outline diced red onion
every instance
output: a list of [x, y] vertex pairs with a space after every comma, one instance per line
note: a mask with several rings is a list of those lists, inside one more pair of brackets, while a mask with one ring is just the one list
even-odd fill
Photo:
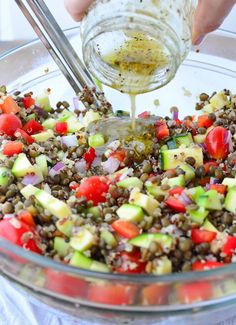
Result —
[[5, 214], [3, 218], [4, 219], [10, 219], [15, 217], [15, 214]]
[[43, 109], [40, 107], [36, 105], [34, 107], [34, 111], [36, 111], [38, 115], [44, 118], [47, 118], [48, 116], [48, 112]]
[[97, 167], [101, 165], [102, 158], [98, 156], [96, 157], [95, 158], [92, 163], [91, 166], [93, 167]]
[[86, 162], [84, 159], [81, 159], [81, 160], [75, 163], [75, 167], [77, 171], [77, 172], [82, 173], [86, 172], [87, 163]]
[[109, 157], [103, 164], [103, 169], [105, 173], [110, 174], [111, 174], [117, 171], [120, 165], [120, 161], [117, 159], [113, 157]]
[[51, 168], [49, 172], [49, 176], [51, 177], [55, 177], [54, 176], [59, 174], [65, 167], [64, 163], [60, 162], [59, 162]]
[[205, 187], [205, 188], [207, 191], [210, 190], [210, 184], [206, 184]]
[[200, 143], [199, 145], [202, 149], [204, 153], [208, 151], [207, 150], [205, 143]]
[[22, 183], [22, 184], [27, 186], [28, 185], [36, 185], [40, 183], [41, 181], [41, 180], [38, 175], [32, 174], [28, 174], [23, 178]]
[[185, 192], [182, 192], [180, 196], [179, 195], [179, 200], [184, 204], [188, 205], [192, 203], [192, 201], [191, 200]]
[[61, 137], [61, 142], [68, 147], [74, 147], [78, 146], [78, 142], [77, 137], [76, 135], [68, 135], [70, 136], [65, 136]]
[[213, 184], [218, 184], [219, 182], [220, 181], [216, 178], [212, 177], [210, 178], [210, 182], [211, 186]]
[[79, 102], [78, 97], [74, 97], [73, 99], [74, 109], [77, 110], [79, 109]]
[[179, 116], [179, 112], [178, 111], [174, 111], [173, 114], [173, 120], [178, 120]]

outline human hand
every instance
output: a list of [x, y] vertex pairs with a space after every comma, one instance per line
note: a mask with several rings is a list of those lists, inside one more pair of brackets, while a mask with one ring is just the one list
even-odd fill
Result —
[[[236, 0], [199, 0], [197, 8], [195, 13], [195, 17], [193, 27], [193, 35], [192, 40], [194, 45], [200, 44], [206, 34], [218, 28], [222, 24], [224, 20], [231, 10], [236, 2]], [[83, 18], [85, 12], [90, 5], [94, 0], [65, 0], [65, 5], [69, 13], [70, 13], [74, 20], [79, 21]]]

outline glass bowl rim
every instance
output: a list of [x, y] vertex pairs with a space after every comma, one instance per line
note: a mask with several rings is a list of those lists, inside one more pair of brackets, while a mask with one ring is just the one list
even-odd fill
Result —
[[[112, 273], [96, 272], [67, 265], [44, 256], [26, 250], [18, 246], [3, 238], [0, 238], [0, 247], [19, 257], [24, 257], [27, 261], [32, 262], [43, 267], [52, 269], [56, 271], [68, 273], [72, 275], [105, 280], [113, 280], [125, 282], [130, 282], [151, 283], [164, 282], [162, 283], [181, 282], [198, 281], [204, 279], [208, 279], [212, 277], [216, 277], [229, 274], [236, 271], [236, 263], [231, 263], [226, 266], [210, 270], [193, 272], [195, 271], [167, 274], [169, 275], [163, 275], [131, 274], [129, 275]], [[13, 48], [0, 54], [0, 60], [2, 60], [13, 54], [15, 54], [19, 51], [26, 48], [40, 43], [40, 39], [36, 38], [35, 39]], [[235, 36], [236, 38], [236, 33], [225, 29], [218, 29], [217, 32]], [[64, 30], [65, 33], [69, 33], [78, 30], [80, 26], [67, 29]]]

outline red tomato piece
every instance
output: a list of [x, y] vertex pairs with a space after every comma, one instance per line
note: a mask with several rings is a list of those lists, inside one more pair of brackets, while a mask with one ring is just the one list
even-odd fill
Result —
[[89, 148], [87, 152], [83, 155], [83, 157], [87, 164], [88, 169], [89, 168], [96, 157], [96, 153], [95, 149], [91, 147], [92, 148]]
[[34, 220], [33, 216], [32, 215], [29, 211], [25, 210], [24, 210], [20, 212], [17, 217], [18, 217], [19, 220], [32, 227], [35, 227], [36, 226]]
[[164, 121], [157, 121], [155, 125], [156, 127], [156, 136], [159, 141], [161, 141], [169, 137], [170, 136], [170, 132], [167, 125]]
[[145, 111], [138, 115], [138, 118], [142, 118], [143, 119], [151, 117], [150, 116], [150, 112], [149, 111]]
[[222, 249], [222, 252], [228, 256], [231, 256], [236, 249], [236, 237], [230, 236], [229, 237], [228, 235], [227, 240]]
[[183, 121], [179, 120], [180, 119], [175, 119], [176, 125], [180, 125], [184, 122]]
[[212, 269], [225, 266], [225, 263], [220, 262], [216, 261], [195, 261], [192, 265], [192, 270], [195, 271], [203, 271]]
[[218, 160], [219, 159], [224, 159], [228, 156], [229, 152], [229, 143], [228, 139], [229, 135], [228, 131], [223, 127], [221, 126], [217, 126], [212, 129], [208, 134], [205, 142], [208, 153], [210, 157]]
[[124, 220], [116, 220], [116, 221], [112, 223], [112, 227], [115, 231], [116, 233], [125, 238], [130, 239], [135, 237], [139, 235], [140, 234], [140, 230], [139, 227], [130, 221]]
[[35, 106], [35, 99], [34, 99], [31, 97], [30, 96], [26, 96], [25, 98], [24, 96], [23, 103], [25, 108], [28, 109], [34, 106]]
[[181, 195], [184, 190], [184, 188], [180, 186], [176, 187], [170, 190], [169, 193], [171, 196], [177, 195]]
[[23, 138], [26, 142], [27, 144], [31, 144], [35, 142], [34, 138], [33, 138], [27, 133], [22, 129], [19, 128], [15, 131], [14, 136], [17, 138]]
[[23, 130], [29, 134], [30, 135], [36, 134], [41, 132], [42, 130], [43, 132], [43, 126], [38, 122], [36, 120], [32, 119], [27, 122], [23, 128]]
[[217, 233], [212, 231], [204, 230], [195, 228], [191, 230], [191, 238], [194, 243], [194, 244], [209, 243], [213, 241], [216, 237]]
[[78, 188], [76, 194], [77, 198], [81, 197], [85, 197], [88, 201], [93, 201], [94, 206], [98, 205], [98, 203], [106, 202], [106, 197], [105, 197], [107, 193], [109, 188], [109, 184], [102, 181], [100, 177], [98, 176], [93, 176], [89, 178], [85, 180], [84, 180]]
[[[122, 263], [120, 267], [116, 269], [116, 272], [126, 274], [138, 274], [145, 273], [146, 263], [147, 262], [142, 261], [141, 258], [141, 254], [139, 250], [135, 250], [131, 252], [125, 252], [127, 251], [121, 252], [121, 259]], [[131, 263], [130, 265], [126, 262], [130, 262]], [[136, 267], [133, 266], [136, 264]]]
[[212, 284], [208, 281], [200, 281], [202, 282], [185, 283], [187, 284], [180, 285], [177, 289], [177, 296], [180, 303], [193, 303], [195, 302], [207, 300], [211, 298], [213, 294], [213, 289]]
[[204, 165], [204, 167], [207, 175], [209, 172], [211, 167], [218, 167], [219, 164], [217, 162], [213, 161], [208, 161], [210, 162], [206, 162]]
[[112, 153], [110, 157], [111, 157], [115, 158], [121, 162], [123, 162], [126, 156], [126, 151], [123, 149], [118, 149], [118, 150]]
[[220, 194], [221, 194], [225, 195], [227, 188], [227, 186], [222, 184], [211, 184], [210, 186], [210, 190], [215, 190]]
[[0, 221], [0, 236], [19, 246], [20, 246], [30, 251], [41, 254], [42, 252], [41, 250], [36, 243], [39, 239], [39, 238], [35, 232], [33, 227], [32, 227], [16, 218], [12, 218], [8, 219], [4, 219]]
[[68, 132], [68, 123], [66, 122], [57, 122], [55, 126], [55, 129], [58, 134], [62, 135], [66, 135]]
[[179, 199], [172, 196], [170, 196], [165, 202], [169, 207], [177, 212], [184, 212], [182, 213], [186, 212], [186, 208], [185, 204], [184, 204], [178, 200]]
[[20, 108], [17, 103], [11, 96], [7, 96], [4, 100], [3, 104], [0, 104], [0, 108], [2, 112], [2, 113], [11, 114], [9, 113], [15, 114], [19, 112], [20, 110]]
[[84, 280], [71, 275], [60, 272], [54, 271], [50, 269], [46, 269], [46, 282], [45, 287], [50, 290], [57, 293], [72, 297], [85, 297], [87, 290], [87, 284]]
[[136, 291], [136, 287], [135, 286], [119, 284], [98, 284], [92, 283], [89, 285], [88, 292], [88, 301], [92, 301], [103, 304], [116, 305], [128, 305], [132, 304], [135, 298]]
[[71, 182], [73, 183], [70, 183], [69, 187], [71, 191], [74, 191], [80, 186], [79, 183], [75, 182]]
[[210, 177], [204, 177], [198, 180], [198, 184], [203, 187], [208, 184], [210, 183]]
[[213, 125], [213, 121], [207, 116], [209, 115], [200, 115], [198, 118], [197, 124], [199, 128], [208, 128], [212, 126]]
[[23, 150], [23, 144], [20, 142], [16, 142], [12, 141], [7, 143], [3, 146], [3, 147], [2, 151], [3, 155], [10, 156], [12, 156], [16, 154], [20, 154]]
[[5, 134], [12, 137], [17, 129], [22, 127], [22, 124], [20, 120], [16, 115], [12, 114], [1, 114], [0, 117], [0, 134]]
[[166, 304], [168, 300], [168, 296], [170, 291], [170, 289], [168, 285], [158, 284], [152, 284], [154, 285], [150, 285], [143, 288], [141, 294], [141, 298], [142, 304], [147, 306], [150, 305], [159, 305]]

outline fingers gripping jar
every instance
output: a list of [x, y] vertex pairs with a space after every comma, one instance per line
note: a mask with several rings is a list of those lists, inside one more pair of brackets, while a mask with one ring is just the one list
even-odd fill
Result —
[[82, 36], [84, 61], [88, 68], [95, 78], [107, 85], [126, 93], [136, 94], [148, 92], [163, 86], [169, 82], [175, 75], [178, 68], [188, 53], [191, 45], [191, 29], [193, 13], [196, 1], [184, 0], [98, 0], [93, 3], [82, 23], [81, 30]]

